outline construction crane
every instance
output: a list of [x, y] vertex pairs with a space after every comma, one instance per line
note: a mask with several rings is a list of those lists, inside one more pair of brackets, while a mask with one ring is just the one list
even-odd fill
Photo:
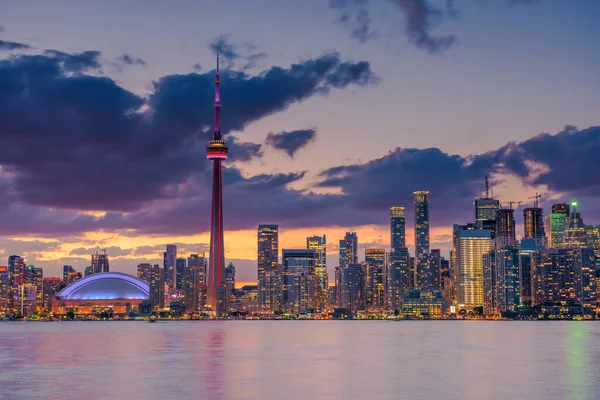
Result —
[[505, 203], [506, 203], [509, 205], [509, 209], [513, 209], [513, 204], [517, 204], [517, 208], [522, 202], [523, 204], [523, 201], [506, 201]]
[[534, 202], [534, 208], [538, 208], [538, 204], [539, 204], [538, 200], [542, 197], [542, 194], [539, 194], [536, 192], [535, 196], [527, 198], [530, 199], [535, 199]]
[[107, 253], [107, 248], [109, 248], [111, 243], [117, 232], [114, 232], [107, 243], [106, 247], [104, 248], [99, 249], [105, 254]]

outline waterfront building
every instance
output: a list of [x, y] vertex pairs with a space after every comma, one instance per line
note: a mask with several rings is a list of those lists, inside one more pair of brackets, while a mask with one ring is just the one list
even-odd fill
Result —
[[227, 295], [228, 295], [230, 299], [235, 290], [235, 281], [236, 269], [233, 263], [231, 261], [226, 268], [226, 281]]
[[454, 247], [456, 252], [455, 256], [456, 260], [456, 301], [459, 308], [470, 309], [484, 305], [483, 280], [483, 256], [490, 250], [491, 234], [489, 230], [468, 230], [459, 228], [455, 233], [455, 240]]
[[318, 284], [318, 280], [312, 279], [311, 276], [315, 276], [315, 251], [307, 249], [283, 249], [282, 254], [281, 293], [280, 308], [285, 313], [299, 314], [309, 309], [315, 308], [313, 302], [315, 291], [314, 285]]
[[274, 305], [279, 302], [272, 301], [274, 293], [268, 291], [273, 290], [272, 278], [277, 276], [278, 270], [278, 257], [279, 251], [278, 242], [278, 225], [274, 224], [267, 225], [258, 225], [257, 247], [258, 251], [257, 259], [258, 303], [263, 312], [271, 313], [275, 311]]
[[415, 219], [414, 233], [415, 239], [415, 257], [417, 258], [421, 254], [429, 250], [430, 242], [429, 206], [428, 195], [429, 197], [429, 191], [416, 191], [413, 193], [414, 197]]
[[90, 275], [75, 282], [62, 289], [52, 301], [52, 311], [58, 314], [65, 314], [70, 310], [76, 315], [90, 315], [99, 314], [110, 309], [115, 314], [125, 314], [130, 307], [137, 307], [141, 302], [149, 300], [150, 288], [147, 282], [131, 275], [117, 272], [103, 272]]
[[532, 302], [534, 306], [554, 305], [567, 306], [577, 306], [589, 312], [597, 307], [596, 258], [593, 249], [587, 248], [561, 248], [544, 250], [534, 253], [534, 259], [532, 263]]
[[57, 277], [47, 277], [43, 279], [43, 300], [42, 307], [44, 311], [51, 311], [55, 294], [59, 292], [63, 286], [64, 281]]
[[387, 255], [387, 301], [388, 305], [391, 310], [398, 310], [401, 308], [403, 296], [405, 292], [414, 286], [414, 275], [411, 273], [409, 249], [405, 247], [394, 250]]
[[427, 290], [411, 289], [406, 292], [403, 297], [402, 313], [405, 317], [420, 318], [441, 318], [447, 313], [446, 302], [440, 290]]
[[495, 270], [496, 274], [494, 295], [495, 297], [495, 307], [494, 314], [500, 314], [506, 311], [514, 311], [521, 304], [520, 295], [520, 282], [519, 259], [519, 249], [515, 247], [510, 246], [495, 250]]
[[207, 282], [207, 261], [204, 252], [202, 255], [196, 254], [190, 254], [187, 260], [187, 268], [193, 268], [197, 271], [198, 275], [199, 286], [198, 299], [198, 309], [204, 310], [206, 304]]
[[192, 313], [197, 312], [201, 309], [203, 293], [202, 287], [203, 287], [204, 266], [199, 263], [194, 263], [187, 266], [184, 271], [184, 275], [182, 283], [182, 287], [183, 301], [187, 312]]
[[367, 308], [382, 309], [385, 305], [385, 273], [384, 275], [386, 253], [384, 249], [367, 248], [369, 249], [365, 249], [365, 265], [367, 269], [365, 276], [366, 280], [366, 295], [365, 300]]
[[364, 272], [366, 269], [362, 264], [349, 264], [339, 269], [339, 274], [338, 307], [345, 309], [348, 314], [354, 314], [365, 309], [365, 279]]

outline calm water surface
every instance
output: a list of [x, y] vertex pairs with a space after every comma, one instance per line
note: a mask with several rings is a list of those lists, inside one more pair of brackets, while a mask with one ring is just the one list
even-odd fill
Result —
[[0, 399], [291, 399], [600, 399], [600, 323], [593, 322], [375, 321], [203, 321], [199, 322], [72, 322], [35, 323], [27, 322], [0, 323]]

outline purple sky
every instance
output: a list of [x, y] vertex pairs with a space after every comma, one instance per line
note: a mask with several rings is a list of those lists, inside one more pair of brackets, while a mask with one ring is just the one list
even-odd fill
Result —
[[600, 53], [596, 31], [600, 3], [589, 1], [496, 1], [350, 0], [281, 2], [276, 0], [207, 2], [118, 1], [92, 2], [62, 1], [0, 2], [0, 184], [0, 258], [17, 252], [55, 276], [66, 261], [81, 269], [89, 263], [85, 252], [98, 246], [114, 245], [114, 268], [132, 273], [137, 262], [148, 259], [157, 261], [156, 252], [170, 241], [189, 245], [189, 251], [201, 250], [208, 228], [210, 182], [203, 149], [211, 121], [215, 50], [223, 55], [223, 125], [230, 142], [232, 159], [225, 174], [225, 223], [231, 235], [228, 258], [237, 260], [241, 281], [255, 280], [255, 228], [258, 223], [279, 223], [289, 234], [285, 247], [302, 247], [304, 231], [329, 232], [331, 270], [335, 264], [337, 233], [354, 227], [370, 246], [388, 247], [385, 226], [390, 205], [404, 205], [412, 214], [412, 190], [431, 190], [432, 224], [439, 232], [437, 246], [449, 249], [443, 231], [472, 217], [472, 199], [480, 194], [483, 177], [490, 173], [500, 199], [521, 200], [542, 190], [545, 208], [554, 200], [580, 197], [586, 223], [600, 223], [600, 215], [594, 207], [600, 195], [598, 174], [600, 87]]

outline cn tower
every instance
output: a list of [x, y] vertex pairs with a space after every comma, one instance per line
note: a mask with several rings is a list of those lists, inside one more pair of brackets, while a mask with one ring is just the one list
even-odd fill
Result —
[[217, 57], [216, 82], [214, 109], [215, 113], [214, 130], [214, 136], [207, 146], [207, 158], [213, 162], [212, 205], [210, 246], [208, 279], [207, 284], [207, 305], [219, 316], [227, 315], [229, 310], [229, 302], [226, 295], [226, 280], [223, 235], [222, 178], [222, 160], [227, 159], [228, 152], [228, 148], [225, 141], [221, 139], [220, 122], [220, 87], [218, 54]]

